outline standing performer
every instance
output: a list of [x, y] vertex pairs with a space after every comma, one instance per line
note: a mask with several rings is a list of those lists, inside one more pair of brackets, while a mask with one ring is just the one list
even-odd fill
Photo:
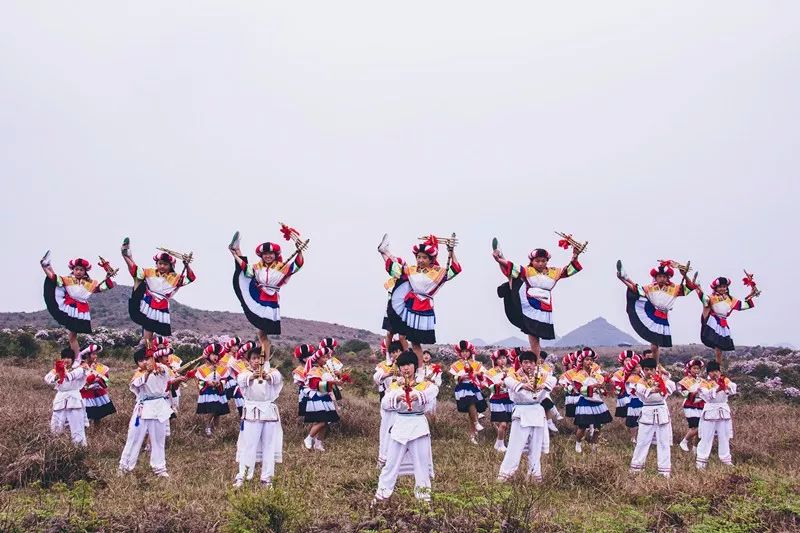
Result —
[[56, 392], [52, 405], [52, 413], [50, 427], [52, 433], [59, 434], [63, 432], [65, 424], [69, 426], [73, 442], [83, 446], [87, 445], [84, 420], [85, 415], [84, 404], [80, 391], [86, 382], [88, 365], [84, 362], [73, 368], [76, 353], [70, 348], [64, 348], [61, 352], [59, 360], [55, 361], [54, 368], [45, 375], [44, 380], [47, 384], [53, 387]]
[[712, 294], [708, 295], [704, 294], [699, 284], [691, 283], [704, 306], [701, 318], [701, 340], [704, 345], [715, 350], [715, 357], [718, 364], [722, 365], [722, 351], [731, 351], [735, 349], [728, 323], [728, 319], [734, 311], [742, 311], [753, 308], [755, 304], [753, 299], [761, 294], [751, 276], [745, 270], [746, 276], [743, 280], [745, 284], [751, 287], [751, 292], [742, 301], [732, 297], [729, 292], [730, 284], [729, 278], [723, 277], [716, 278], [711, 284]]
[[576, 363], [579, 370], [574, 376], [575, 388], [581, 393], [576, 407], [574, 423], [577, 427], [575, 449], [578, 454], [582, 452], [582, 441], [588, 429], [592, 426], [594, 430], [587, 439], [590, 444], [597, 442], [602, 425], [610, 423], [613, 419], [603, 398], [605, 391], [605, 378], [599, 369], [599, 365], [595, 365], [596, 353], [590, 348], [585, 348], [578, 354]]
[[136, 370], [129, 385], [129, 389], [134, 395], [135, 400], [134, 405], [129, 422], [125, 446], [124, 446], [118, 467], [118, 475], [121, 476], [131, 471], [136, 465], [141, 444], [137, 449], [136, 455], [132, 455], [134, 445], [140, 437], [139, 433], [143, 434], [141, 437], [143, 443], [144, 436], [146, 432], [144, 425], [140, 421], [137, 408], [142, 397], [142, 393], [141, 388], [133, 386], [133, 381], [143, 374], [147, 371], [146, 360], [146, 350], [143, 348], [135, 351], [133, 355]]
[[574, 377], [578, 371], [575, 367], [577, 362], [575, 352], [571, 352], [562, 357], [562, 364], [564, 371], [558, 379], [558, 384], [564, 389], [565, 399], [565, 413], [566, 417], [574, 419], [576, 406], [580, 395], [579, 391], [574, 386], [575, 382]]
[[[338, 345], [337, 341], [331, 337], [326, 337], [319, 344], [319, 349], [329, 348], [330, 352], [330, 356], [326, 363], [326, 369], [339, 379], [345, 373], [344, 364], [336, 357], [335, 352]], [[340, 388], [334, 385], [331, 392], [333, 393], [334, 399], [337, 402], [341, 400], [342, 396]]]
[[703, 381], [699, 390], [700, 397], [705, 401], [699, 425], [699, 434], [700, 440], [697, 448], [696, 465], [697, 469], [705, 469], [712, 450], [714, 437], [716, 434], [718, 447], [718, 455], [722, 464], [733, 465], [730, 450], [730, 440], [733, 436], [733, 426], [731, 410], [727, 399], [738, 391], [736, 384], [722, 374], [720, 366], [715, 360], [707, 364], [707, 379]]
[[241, 418], [240, 438], [237, 447], [237, 460], [239, 468], [234, 484], [235, 489], [242, 486], [246, 475], [248, 480], [253, 478], [257, 459], [260, 454], [262, 465], [260, 482], [262, 486], [271, 486], [275, 468], [276, 456], [282, 456], [282, 451], [276, 449], [276, 444], [283, 441], [277, 437], [281, 426], [279, 411], [275, 403], [283, 386], [282, 377], [278, 370], [268, 367], [259, 347], [253, 346], [246, 355], [250, 367], [238, 374], [237, 381], [245, 400]]
[[552, 315], [552, 291], [559, 280], [573, 275], [583, 269], [577, 258], [585, 247], [573, 244], [573, 253], [571, 262], [563, 268], [548, 267], [550, 255], [545, 249], [537, 248], [528, 255], [529, 263], [525, 266], [506, 260], [501, 251], [495, 247], [492, 255], [499, 265], [503, 274], [508, 278], [508, 282], [498, 287], [498, 296], [504, 299], [506, 315], [510, 322], [528, 336], [531, 350], [538, 356], [541, 350], [540, 339], [555, 339]]
[[454, 348], [459, 359], [451, 365], [450, 373], [457, 381], [454, 391], [458, 412], [469, 414], [469, 437], [471, 443], [477, 444], [477, 433], [484, 428], [478, 421], [478, 414], [486, 410], [487, 404], [481, 392], [481, 388], [484, 384], [484, 375], [487, 371], [480, 362], [474, 360], [475, 349], [471, 342], [462, 339]]
[[143, 328], [143, 336], [147, 347], [151, 346], [154, 333], [163, 336], [171, 336], [171, 325], [169, 306], [169, 301], [177, 292], [180, 288], [194, 282], [196, 277], [189, 264], [191, 260], [191, 254], [182, 255], [183, 259], [183, 270], [179, 275], [175, 270], [176, 258], [165, 252], [159, 253], [154, 256], [155, 268], [142, 268], [137, 265], [131, 255], [129, 238], [124, 239], [121, 250], [122, 255], [134, 280], [134, 288], [129, 303], [129, 314], [132, 320]]
[[123, 474], [131, 471], [135, 468], [144, 438], [149, 435], [150, 453], [150, 466], [157, 476], [165, 478], [169, 477], [166, 466], [165, 443], [168, 421], [173, 412], [170, 405], [168, 391], [173, 381], [168, 367], [155, 361], [153, 357], [147, 356], [144, 347], [134, 354], [135, 360], [145, 360], [145, 369], [135, 372], [130, 385], [131, 390], [137, 395], [138, 400], [134, 410], [135, 415], [134, 428], [140, 428], [128, 436], [133, 438], [129, 447], [127, 443], [118, 467]]
[[387, 311], [391, 332], [399, 334], [401, 343], [411, 342], [413, 351], [418, 355], [418, 367], [422, 364], [422, 344], [432, 344], [436, 343], [435, 330], [436, 319], [432, 300], [444, 283], [451, 280], [463, 270], [454, 253], [455, 237], [446, 240], [448, 255], [446, 268], [442, 268], [437, 261], [439, 238], [430, 234], [423, 243], [414, 246], [412, 250], [416, 258], [417, 266], [409, 266], [390, 254], [388, 250], [388, 242], [385, 238], [378, 250], [386, 262], [387, 272], [397, 280], [407, 279], [408, 283], [398, 283], [392, 294]]
[[230, 412], [227, 398], [225, 392], [224, 385], [228, 378], [229, 372], [228, 366], [220, 363], [219, 359], [224, 351], [223, 346], [217, 343], [206, 345], [202, 353], [208, 360], [196, 369], [193, 376], [197, 379], [199, 391], [196, 410], [196, 414], [203, 415], [208, 415], [205, 428], [205, 435], [210, 438], [213, 434], [213, 429], [219, 416], [226, 415]]
[[[442, 368], [440, 364], [436, 363], [431, 364], [432, 353], [428, 350], [423, 350], [423, 365], [419, 368], [417, 380], [420, 382], [426, 379], [441, 389], [442, 379]], [[426, 404], [426, 415], [430, 416], [431, 420], [435, 419], [438, 400], [435, 396], [434, 399]]]
[[507, 349], [498, 349], [491, 354], [493, 366], [486, 374], [486, 379], [490, 393], [489, 406], [491, 412], [490, 419], [497, 429], [497, 435], [494, 449], [499, 452], [506, 452], [505, 438], [508, 427], [512, 420], [512, 412], [514, 408], [514, 404], [510, 398], [508, 389], [506, 385], [506, 379], [513, 370], [507, 367], [508, 353]]
[[87, 358], [87, 376], [85, 384], [81, 391], [81, 395], [85, 405], [86, 422], [91, 421], [96, 424], [105, 417], [117, 412], [108, 392], [109, 376], [109, 367], [97, 361], [98, 354], [102, 351], [102, 346], [95, 344], [91, 344], [79, 354]]
[[66, 276], [57, 275], [52, 268], [50, 258], [49, 249], [39, 263], [46, 274], [44, 285], [44, 297], [47, 309], [54, 319], [68, 330], [69, 345], [75, 355], [80, 351], [77, 337], [77, 333], [92, 334], [90, 310], [88, 300], [92, 295], [115, 287], [112, 278], [116, 273], [109, 263], [101, 258], [100, 266], [106, 271], [106, 278], [102, 281], [95, 281], [90, 278], [88, 273], [92, 266], [86, 259], [80, 258], [69, 261], [70, 275]]
[[627, 416], [628, 405], [630, 401], [630, 396], [625, 385], [625, 362], [637, 354], [631, 349], [620, 352], [618, 359], [620, 368], [612, 375], [610, 379], [617, 396], [615, 414], [615, 418], [621, 418], [625, 419]]
[[[686, 283], [686, 276], [689, 267], [682, 265], [670, 260], [661, 260], [658, 267], [651, 269], [650, 274], [654, 282], [644, 286], [637, 284], [628, 277], [622, 267], [622, 262], [617, 260], [617, 277], [627, 288], [627, 312], [631, 325], [637, 334], [651, 344], [651, 348], [657, 364], [659, 364], [659, 347], [672, 347], [668, 314], [677, 298], [688, 295], [691, 291]], [[674, 273], [673, 266], [677, 266], [683, 276], [680, 284], [676, 285], [670, 281]]]
[[279, 297], [280, 290], [304, 265], [303, 251], [307, 248], [309, 240], [302, 241], [298, 231], [281, 223], [281, 231], [285, 239], [294, 241], [296, 250], [287, 261], [283, 261], [280, 244], [265, 242], [256, 247], [255, 254], [260, 260], [251, 264], [240, 250], [240, 233], [236, 232], [228, 248], [235, 260], [235, 269], [233, 277], [233, 289], [248, 320], [257, 329], [259, 341], [265, 356], [269, 361], [271, 342], [268, 335], [281, 335], [281, 327]]
[[[387, 358], [376, 366], [375, 372], [373, 376], [373, 380], [378, 387], [379, 397], [381, 401], [385, 395], [386, 391], [399, 375], [399, 371], [396, 365], [396, 360], [403, 351], [400, 341], [393, 341], [389, 344]], [[379, 446], [377, 466], [380, 470], [386, 463], [389, 444], [389, 432], [394, 418], [395, 410], [389, 409], [384, 409], [382, 402], [381, 405], [380, 413], [381, 419], [379, 433]]]
[[675, 383], [669, 379], [665, 379], [657, 370], [655, 359], [646, 359], [641, 362], [644, 373], [644, 380], [639, 381], [635, 386], [636, 395], [642, 400], [643, 404], [639, 421], [639, 433], [630, 466], [630, 473], [643, 472], [651, 443], [655, 440], [657, 448], [658, 473], [663, 476], [669, 478], [671, 474], [671, 460], [672, 428], [669, 410], [666, 403], [666, 398], [675, 392]]
[[309, 392], [306, 386], [306, 361], [315, 354], [316, 348], [310, 344], [297, 345], [294, 351], [294, 356], [297, 360], [299, 364], [292, 372], [293, 383], [298, 387], [298, 417], [304, 417], [306, 413], [306, 405], [308, 400]]
[[[639, 419], [643, 405], [642, 399], [637, 394], [637, 385], [644, 381], [643, 373], [640, 364], [643, 359], [638, 354], [634, 354], [632, 357], [627, 359], [624, 364], [624, 385], [629, 399], [626, 411], [625, 425], [628, 429], [631, 437], [631, 443], [636, 444], [639, 424]], [[656, 360], [652, 358], [647, 358], [644, 360]]]
[[517, 372], [509, 371], [505, 383], [510, 393], [510, 397], [514, 404], [509, 442], [498, 476], [498, 481], [506, 481], [514, 475], [518, 468], [524, 448], [528, 449], [528, 478], [538, 482], [542, 481], [541, 464], [541, 455], [546, 442], [549, 438], [546, 427], [545, 409], [540, 404], [545, 395], [556, 386], [556, 377], [541, 368], [534, 353], [529, 351], [524, 351], [519, 356], [521, 367]]
[[432, 454], [429, 424], [424, 414], [426, 404], [438, 394], [438, 386], [428, 381], [416, 383], [417, 355], [412, 351], [405, 351], [398, 358], [399, 378], [389, 386], [382, 400], [382, 408], [394, 412], [387, 453], [387, 461], [380, 474], [374, 502], [386, 500], [392, 495], [405, 458], [409, 457], [412, 464], [415, 478], [415, 498], [425, 501], [430, 501], [432, 464]]
[[[562, 420], [563, 418], [552, 400], [550, 396], [550, 391], [546, 391], [540, 403], [546, 412], [548, 430], [554, 433], [560, 432], [555, 424], [555, 420]], [[545, 351], [541, 350], [538, 355], [537, 360], [537, 364], [541, 367], [542, 371], [548, 374], [554, 374], [555, 370], [552, 364], [545, 362], [549, 354]]]
[[331, 372], [326, 369], [326, 362], [333, 352], [328, 348], [322, 348], [306, 360], [306, 380], [305, 385], [308, 390], [308, 397], [304, 419], [304, 423], [311, 424], [310, 431], [303, 443], [306, 449], [325, 452], [323, 442], [327, 434], [329, 423], [338, 422], [340, 418], [337, 412], [335, 404], [331, 396], [332, 386], [342, 384], [344, 380], [337, 379]]
[[694, 450], [698, 434], [699, 421], [703, 411], [704, 403], [699, 394], [699, 390], [703, 382], [703, 379], [700, 374], [704, 366], [703, 360], [699, 358], [695, 358], [686, 363], [684, 374], [686, 376], [678, 382], [677, 386], [678, 390], [685, 399], [683, 407], [688, 426], [688, 430], [679, 445], [682, 450], [686, 452], [690, 452], [690, 446]]
[[233, 400], [240, 418], [241, 418], [245, 401], [237, 380], [238, 374], [248, 368], [246, 355], [256, 344], [252, 342], [247, 342], [243, 344], [240, 338], [234, 336], [227, 341], [224, 345], [225, 352], [220, 359], [220, 363], [228, 367], [228, 379], [225, 383], [225, 393], [228, 400]]

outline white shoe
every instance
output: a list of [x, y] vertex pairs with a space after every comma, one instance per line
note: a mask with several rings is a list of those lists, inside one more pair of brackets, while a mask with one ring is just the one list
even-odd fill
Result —
[[689, 449], [687, 441], [684, 439], [679, 443], [679, 447], [685, 452], [689, 452]]
[[272, 480], [270, 479], [261, 479], [260, 482], [261, 488], [271, 488], [272, 486]]
[[210, 438], [213, 436], [212, 431], [213, 430], [209, 427], [206, 427], [205, 430], [205, 435]]
[[156, 476], [163, 478], [168, 478], [170, 477], [166, 470], [158, 472], [155, 472]]
[[311, 450], [313, 446], [314, 442], [314, 439], [309, 435], [304, 439], [303, 443], [305, 447], [307, 450]]
[[558, 433], [559, 431], [554, 422], [551, 418], [547, 420], [547, 425], [550, 431], [554, 433]]
[[484, 428], [480, 423], [476, 423], [475, 426], [475, 430], [478, 431], [478, 432], [483, 430]]
[[582, 444], [580, 441], [576, 441], [575, 445], [575, 449], [576, 453], [582, 453]]
[[390, 242], [389, 244], [389, 238], [388, 234], [384, 234], [382, 239], [377, 249], [380, 253], [387, 253]]
[[475, 436], [471, 436], [469, 440], [471, 444], [478, 445], [478, 442]]
[[233, 484], [233, 488], [240, 488], [243, 486], [244, 480], [240, 477], [236, 477], [234, 482]]
[[502, 443], [501, 444], [497, 449], [497, 451], [501, 453], [505, 453], [507, 451], [507, 447]]
[[376, 464], [376, 468], [379, 470], [383, 470], [382, 469], [385, 465], [386, 461], [384, 460], [378, 459]]
[[556, 421], [559, 421], [564, 420], [564, 415], [563, 417], [560, 413], [556, 412]]
[[325, 450], [324, 446], [322, 441], [318, 439], [314, 439], [313, 446], [314, 450], [322, 452], [326, 451]]
[[485, 415], [482, 413], [478, 413], [478, 417], [476, 418], [480, 419], [485, 418]]

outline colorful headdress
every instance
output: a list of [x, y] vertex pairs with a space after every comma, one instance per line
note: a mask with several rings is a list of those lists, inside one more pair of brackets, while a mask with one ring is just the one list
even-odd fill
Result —
[[325, 347], [321, 347], [315, 351], [312, 355], [307, 358], [305, 362], [305, 372], [308, 373], [313, 365], [315, 363], [322, 357], [332, 355], [333, 351], [329, 348]]
[[548, 260], [552, 257], [547, 250], [541, 248], [537, 248], [529, 253], [528, 257], [531, 261], [536, 258], [544, 258]]
[[413, 246], [412, 251], [414, 255], [421, 253], [425, 254], [432, 258], [434, 261], [438, 254], [438, 240], [434, 235], [430, 235], [425, 241], [419, 244]]
[[226, 341], [225, 345], [225, 349], [229, 351], [233, 349], [235, 347], [240, 345], [242, 341], [241, 342], [241, 338], [235, 336]]
[[155, 255], [153, 257], [154, 262], [162, 261], [170, 263], [173, 267], [176, 263], [176, 258], [166, 252], [162, 252]]
[[241, 359], [249, 352], [253, 349], [256, 348], [257, 344], [251, 340], [240, 345], [237, 350], [236, 355], [236, 359]]
[[461, 354], [465, 352], [468, 352], [473, 355], [475, 354], [475, 348], [473, 344], [469, 341], [465, 340], [462, 340], [453, 346], [456, 353]]
[[256, 247], [255, 253], [259, 257], [266, 253], [275, 253], [277, 262], [282, 262], [281, 248], [278, 244], [270, 242], [264, 242]]
[[631, 358], [627, 359], [624, 364], [624, 370], [626, 374], [630, 374], [636, 366], [640, 364], [642, 358], [638, 354], [634, 354]]
[[87, 345], [87, 347], [83, 350], [82, 350], [81, 354], [86, 354], [99, 353], [103, 351], [103, 347], [101, 345], [94, 343]]
[[510, 360], [510, 355], [509, 350], [502, 348], [499, 349], [494, 351], [493, 351], [490, 356], [493, 363], [496, 363], [496, 360], [501, 357], [506, 357], [507, 360]]
[[685, 365], [684, 373], [686, 376], [690, 375], [690, 371], [691, 367], [696, 366], [700, 367], [702, 369], [705, 365], [702, 359], [698, 358], [693, 358], [688, 361]]
[[330, 348], [331, 352], [335, 351], [335, 350], [338, 345], [337, 341], [331, 337], [325, 337], [319, 344], [319, 349], [326, 348]]
[[562, 364], [565, 370], [573, 367], [576, 360], [574, 351], [566, 354], [562, 357]]
[[76, 267], [82, 267], [88, 272], [92, 267], [88, 260], [81, 258], [76, 258], [69, 261], [68, 265], [70, 270], [72, 270]]
[[173, 354], [174, 350], [170, 347], [166, 346], [168, 347], [163, 347], [158, 349], [153, 352], [152, 356], [155, 358], [168, 356]]
[[203, 356], [208, 358], [212, 355], [215, 354], [219, 356], [225, 353], [225, 347], [218, 343], [213, 343], [206, 346], [203, 351]]
[[589, 347], [585, 347], [579, 352], [578, 353], [578, 357], [589, 358], [593, 360], [596, 360], [596, 354], [594, 350]]
[[630, 349], [629, 349], [622, 351], [618, 356], [618, 361], [621, 365], [622, 364], [626, 361], [625, 360], [630, 358], [636, 355], [635, 351]]
[[169, 338], [162, 336], [154, 336], [151, 347], [158, 348], [167, 347], [171, 345]]
[[307, 359], [315, 354], [316, 350], [314, 346], [309, 344], [302, 344], [295, 347], [294, 353], [294, 357], [298, 359], [300, 363], [304, 363]]
[[653, 279], [658, 275], [664, 275], [671, 279], [674, 275], [674, 270], [671, 265], [671, 261], [665, 260], [667, 261], [661, 261], [659, 265], [655, 268], [651, 269], [650, 274]]
[[729, 278], [725, 277], [718, 277], [712, 281], [711, 285], [710, 285], [712, 290], [715, 290], [717, 287], [722, 286], [730, 286], [731, 283]]

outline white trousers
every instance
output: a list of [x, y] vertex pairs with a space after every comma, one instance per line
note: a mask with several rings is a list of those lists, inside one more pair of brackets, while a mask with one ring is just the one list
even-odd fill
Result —
[[541, 463], [541, 458], [544, 436], [548, 430], [545, 426], [537, 427], [523, 427], [518, 419], [513, 419], [511, 425], [508, 444], [500, 469], [498, 477], [505, 480], [513, 476], [516, 472], [519, 466], [523, 452], [528, 447], [528, 468], [527, 475], [538, 481], [542, 480]]
[[431, 457], [431, 442], [430, 435], [425, 435], [404, 444], [400, 443], [393, 439], [388, 438], [387, 462], [382, 469], [379, 477], [376, 498], [381, 499], [389, 498], [393, 492], [399, 475], [404, 456], [409, 453], [413, 463], [415, 482], [415, 494], [416, 498], [428, 501], [430, 500], [432, 462]]
[[87, 442], [85, 432], [85, 408], [69, 409], [54, 410], [51, 417], [50, 426], [51, 432], [55, 434], [60, 434], [65, 430], [65, 425], [69, 425], [72, 441], [77, 444], [86, 446]]
[[135, 424], [135, 419], [132, 419], [129, 425], [126, 444], [121, 457], [119, 467], [124, 470], [129, 471], [134, 469], [138, 461], [139, 454], [145, 438], [149, 435], [150, 453], [150, 465], [155, 473], [166, 472], [165, 442], [166, 436], [166, 424], [156, 419], [140, 419], [138, 428]]
[[722, 463], [729, 465], [733, 464], [730, 449], [730, 439], [732, 435], [732, 420], [722, 420], [708, 421], [701, 418], [698, 429], [699, 441], [697, 449], [696, 465], [699, 470], [705, 467], [711, 454], [715, 434], [717, 436], [718, 448], [718, 455]]
[[239, 468], [239, 474], [243, 479], [249, 468], [248, 480], [253, 477], [257, 458], [260, 454], [262, 465], [261, 481], [271, 480], [275, 471], [275, 458], [276, 432], [280, 426], [278, 421], [254, 421], [244, 420], [237, 445]]
[[671, 473], [671, 458], [672, 430], [671, 423], [663, 424], [643, 424], [640, 422], [635, 446], [629, 470], [637, 472], [644, 470], [651, 444], [655, 441], [657, 450], [657, 457], [658, 473], [668, 478]]
[[390, 439], [391, 439], [389, 430], [390, 430], [395, 412], [382, 409], [380, 411], [381, 417], [379, 433], [379, 445], [378, 460], [385, 463], [387, 459], [388, 447]]

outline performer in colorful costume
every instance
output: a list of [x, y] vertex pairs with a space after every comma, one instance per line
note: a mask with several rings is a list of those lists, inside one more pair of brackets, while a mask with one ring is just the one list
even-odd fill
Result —
[[315, 354], [306, 360], [306, 378], [305, 385], [308, 391], [308, 398], [305, 411], [304, 422], [311, 425], [309, 433], [304, 440], [304, 445], [308, 450], [325, 451], [323, 443], [328, 431], [328, 424], [340, 421], [331, 393], [333, 385], [340, 385], [346, 381], [345, 376], [339, 379], [326, 368], [326, 362], [333, 352], [328, 348], [322, 348], [317, 350]]
[[502, 454], [506, 451], [505, 438], [509, 424], [511, 423], [514, 406], [505, 383], [509, 373], [513, 373], [513, 369], [508, 368], [508, 351], [504, 349], [498, 349], [491, 354], [493, 366], [486, 374], [486, 381], [489, 391], [489, 407], [491, 412], [490, 419], [495, 426], [497, 433], [494, 449]]
[[637, 441], [637, 438], [639, 423], [638, 423], [643, 405], [642, 399], [637, 394], [637, 385], [645, 380], [642, 371], [641, 364], [642, 358], [637, 354], [635, 354], [624, 362], [624, 373], [623, 377], [625, 389], [628, 395], [628, 403], [626, 411], [625, 425], [629, 430], [631, 441], [634, 445]]
[[541, 350], [540, 339], [555, 340], [555, 335], [552, 317], [552, 291], [559, 280], [572, 276], [583, 268], [577, 259], [582, 249], [574, 247], [571, 262], [563, 268], [549, 267], [548, 262], [551, 257], [547, 250], [538, 248], [529, 253], [527, 265], [514, 264], [506, 259], [498, 248], [493, 249], [493, 256], [500, 266], [502, 273], [508, 278], [508, 282], [499, 286], [497, 290], [498, 296], [503, 298], [506, 315], [510, 322], [528, 336], [531, 351], [539, 355]]
[[70, 348], [65, 348], [61, 351], [60, 359], [55, 361], [54, 368], [45, 375], [44, 380], [47, 384], [53, 387], [56, 392], [52, 405], [52, 414], [50, 424], [51, 433], [58, 434], [63, 433], [65, 425], [69, 426], [70, 431], [73, 442], [83, 446], [87, 445], [85, 430], [85, 409], [81, 391], [87, 379], [88, 365], [79, 361], [77, 365], [73, 367], [73, 363], [76, 362], [75, 352]]
[[602, 425], [612, 422], [612, 417], [604, 400], [606, 379], [595, 362], [596, 354], [591, 348], [586, 347], [578, 353], [576, 362], [578, 370], [573, 376], [574, 387], [580, 394], [576, 407], [574, 423], [577, 427], [575, 451], [582, 453], [582, 441], [588, 429], [592, 428], [593, 430], [587, 440], [593, 445], [597, 441]]
[[702, 412], [704, 406], [704, 402], [700, 396], [699, 390], [704, 380], [701, 375], [704, 365], [703, 359], [695, 358], [686, 363], [684, 374], [684, 378], [679, 381], [677, 385], [678, 390], [685, 399], [683, 405], [684, 414], [687, 421], [688, 430], [679, 445], [682, 450], [686, 452], [690, 452], [690, 445], [693, 450], [697, 441], [699, 423]]
[[[382, 400], [387, 390], [390, 386], [399, 376], [399, 371], [396, 364], [397, 359], [403, 351], [400, 341], [392, 341], [389, 345], [386, 359], [378, 364], [373, 375], [373, 379], [378, 389], [380, 401]], [[379, 433], [379, 446], [377, 464], [377, 468], [382, 468], [386, 463], [389, 444], [389, 433], [396, 410], [391, 409], [384, 409], [381, 402], [380, 414], [381, 418]]]
[[577, 372], [576, 365], [577, 360], [575, 352], [571, 352], [562, 357], [562, 364], [564, 371], [558, 379], [558, 385], [564, 389], [565, 412], [565, 416], [574, 419], [576, 405], [580, 396], [579, 391], [575, 389], [574, 384], [575, 384], [574, 377]]
[[484, 428], [478, 421], [478, 414], [486, 410], [487, 404], [480, 389], [484, 386], [486, 370], [480, 362], [474, 360], [475, 349], [471, 342], [463, 340], [453, 347], [460, 359], [451, 365], [450, 373], [457, 381], [454, 392], [458, 412], [469, 414], [469, 428], [470, 442], [477, 444], [477, 433]]
[[297, 360], [299, 364], [292, 372], [292, 378], [293, 382], [298, 388], [298, 417], [304, 417], [306, 413], [306, 406], [308, 399], [309, 391], [306, 385], [306, 361], [315, 354], [316, 348], [310, 344], [303, 344], [295, 347], [294, 356]]
[[705, 401], [699, 425], [699, 436], [700, 440], [697, 448], [696, 465], [698, 469], [705, 469], [712, 450], [714, 437], [717, 436], [718, 455], [722, 464], [733, 465], [730, 449], [730, 440], [733, 436], [733, 425], [731, 409], [728, 403], [728, 398], [737, 393], [737, 385], [722, 374], [720, 366], [715, 360], [706, 364], [708, 375], [699, 388], [699, 396]]
[[629, 470], [634, 473], [643, 471], [651, 444], [655, 439], [657, 447], [658, 474], [668, 478], [671, 474], [671, 460], [672, 430], [671, 420], [666, 398], [675, 392], [675, 382], [664, 378], [657, 370], [657, 365], [655, 359], [644, 359], [641, 363], [644, 373], [644, 379], [635, 384], [635, 392], [637, 396], [643, 403], [639, 420], [639, 431]]
[[220, 358], [225, 350], [221, 344], [213, 343], [204, 347], [203, 354], [208, 360], [194, 371], [193, 375], [197, 380], [199, 392], [197, 402], [196, 414], [207, 415], [205, 433], [207, 437], [213, 436], [213, 429], [219, 416], [226, 415], [230, 412], [228, 401], [225, 391], [225, 385], [231, 372], [226, 364], [221, 363]]
[[524, 449], [528, 450], [528, 465], [527, 478], [538, 482], [542, 482], [541, 461], [542, 451], [549, 436], [546, 424], [545, 411], [540, 402], [556, 385], [556, 378], [538, 364], [536, 355], [528, 350], [519, 354], [521, 368], [516, 371], [510, 370], [504, 381], [514, 405], [508, 446], [498, 474], [498, 481], [508, 481], [517, 471]]
[[[423, 350], [423, 363], [418, 370], [417, 380], [421, 382], [426, 379], [440, 388], [442, 383], [442, 368], [440, 364], [436, 363], [431, 363], [432, 353], [428, 350]], [[432, 421], [435, 419], [438, 401], [435, 396], [434, 399], [426, 404], [426, 413]]]
[[44, 297], [47, 310], [56, 321], [68, 330], [69, 345], [75, 355], [80, 351], [77, 337], [77, 333], [92, 334], [89, 299], [92, 295], [115, 287], [112, 277], [116, 272], [107, 261], [102, 260], [100, 264], [106, 271], [106, 278], [101, 281], [92, 280], [88, 273], [93, 266], [86, 259], [80, 258], [69, 261], [70, 275], [66, 276], [57, 275], [51, 265], [49, 250], [39, 262], [46, 275], [44, 283]]
[[85, 385], [81, 390], [81, 394], [85, 406], [86, 422], [91, 421], [96, 424], [105, 417], [117, 412], [109, 394], [109, 367], [97, 361], [98, 354], [102, 351], [102, 346], [95, 344], [91, 344], [79, 354], [87, 360], [87, 375]]
[[132, 320], [143, 328], [143, 335], [146, 346], [151, 347], [154, 333], [163, 336], [171, 336], [171, 322], [169, 306], [169, 302], [175, 295], [180, 288], [194, 282], [196, 277], [186, 257], [183, 263], [183, 270], [179, 275], [175, 270], [176, 258], [164, 251], [153, 256], [155, 268], [142, 268], [137, 265], [131, 255], [129, 241], [126, 237], [121, 249], [122, 255], [134, 280], [134, 286], [129, 303], [129, 314]]
[[280, 290], [304, 265], [303, 250], [307, 247], [308, 241], [300, 241], [298, 231], [283, 224], [280, 229], [286, 240], [294, 240], [297, 250], [284, 262], [280, 245], [272, 242], [264, 242], [256, 247], [255, 253], [259, 260], [254, 263], [249, 262], [247, 257], [243, 255], [240, 249], [240, 236], [238, 230], [228, 248], [235, 260], [235, 269], [233, 277], [233, 288], [247, 318], [257, 330], [258, 338], [265, 356], [269, 359], [271, 343], [268, 335], [281, 335], [280, 304]]
[[438, 392], [438, 387], [429, 381], [416, 382], [417, 356], [413, 351], [405, 351], [397, 358], [399, 373], [398, 380], [392, 382], [382, 400], [382, 409], [395, 412], [390, 431], [386, 465], [381, 469], [375, 498], [376, 502], [388, 499], [392, 494], [405, 459], [407, 456], [413, 466], [416, 498], [425, 501], [430, 501], [432, 465], [432, 456], [429, 424], [425, 414], [425, 406]]
[[691, 291], [686, 284], [687, 267], [679, 266], [683, 279], [679, 285], [672, 284], [671, 279], [674, 275], [673, 261], [661, 261], [659, 265], [651, 270], [650, 274], [653, 280], [651, 284], [642, 286], [637, 284], [629, 278], [622, 268], [622, 262], [617, 261], [617, 277], [626, 286], [627, 312], [631, 325], [636, 333], [650, 344], [657, 364], [659, 360], [659, 347], [672, 347], [671, 333], [668, 318], [668, 313], [673, 307], [675, 300], [679, 297], [688, 295]]
[[422, 243], [414, 246], [412, 250], [416, 258], [416, 265], [411, 267], [389, 253], [385, 236], [378, 250], [384, 258], [387, 272], [398, 282], [392, 293], [387, 309], [387, 314], [391, 332], [399, 334], [401, 343], [410, 342], [413, 350], [418, 355], [418, 367], [422, 364], [422, 344], [432, 344], [436, 343], [435, 328], [436, 318], [433, 305], [433, 299], [444, 283], [448, 282], [460, 273], [462, 269], [454, 253], [454, 246], [450, 240], [447, 245], [448, 253], [447, 265], [443, 268], [437, 261], [439, 250], [436, 236], [430, 236]]

